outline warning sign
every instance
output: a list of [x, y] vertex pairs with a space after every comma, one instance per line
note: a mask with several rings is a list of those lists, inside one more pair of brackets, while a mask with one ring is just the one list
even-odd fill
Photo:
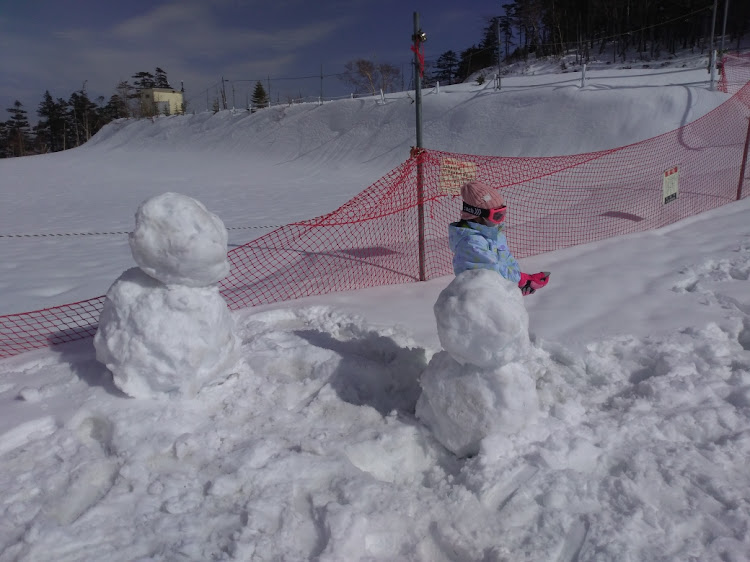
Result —
[[678, 196], [678, 181], [679, 171], [677, 166], [665, 171], [663, 175], [663, 205], [671, 202], [677, 200]]
[[455, 195], [460, 193], [460, 189], [462, 185], [475, 179], [477, 175], [477, 167], [476, 163], [468, 161], [464, 161], [454, 158], [446, 157], [442, 159], [440, 167], [439, 188], [442, 193]]

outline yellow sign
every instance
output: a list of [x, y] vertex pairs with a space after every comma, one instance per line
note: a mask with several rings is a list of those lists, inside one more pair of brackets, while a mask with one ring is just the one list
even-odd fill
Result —
[[446, 157], [441, 160], [440, 170], [439, 188], [442, 193], [455, 195], [460, 193], [460, 189], [462, 185], [475, 179], [477, 175], [477, 167], [476, 163], [468, 161], [464, 161], [454, 158]]
[[678, 181], [679, 171], [677, 166], [665, 171], [663, 175], [663, 204], [666, 204], [676, 200], [678, 197]]

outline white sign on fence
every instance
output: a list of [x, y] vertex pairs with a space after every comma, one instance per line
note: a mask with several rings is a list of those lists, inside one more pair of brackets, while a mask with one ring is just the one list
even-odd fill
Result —
[[679, 171], [677, 166], [665, 171], [663, 175], [663, 205], [671, 202], [677, 200], [678, 196], [678, 181]]
[[462, 185], [475, 179], [477, 175], [477, 167], [476, 163], [468, 161], [464, 161], [454, 158], [446, 157], [441, 160], [440, 171], [439, 188], [442, 193], [451, 194], [455, 195], [460, 193], [460, 189]]

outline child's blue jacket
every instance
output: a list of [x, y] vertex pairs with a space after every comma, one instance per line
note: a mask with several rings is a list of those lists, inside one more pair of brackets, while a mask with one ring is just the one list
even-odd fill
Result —
[[454, 254], [453, 261], [453, 268], [456, 275], [470, 269], [489, 269], [494, 270], [510, 281], [519, 282], [521, 273], [519, 264], [509, 249], [506, 236], [501, 228], [483, 225], [475, 222], [463, 220], [449, 224], [449, 245]]

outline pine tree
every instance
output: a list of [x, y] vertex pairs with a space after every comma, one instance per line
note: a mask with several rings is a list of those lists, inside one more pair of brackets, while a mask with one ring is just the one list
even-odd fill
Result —
[[505, 5], [506, 14], [504, 16], [500, 16], [499, 20], [500, 38], [504, 47], [505, 59], [508, 60], [510, 53], [510, 48], [513, 37], [513, 5]]
[[7, 123], [0, 120], [0, 158], [4, 158], [8, 156], [7, 145], [8, 140], [7, 137]]
[[66, 113], [66, 108], [67, 104], [62, 100], [55, 101], [52, 97], [49, 91], [45, 91], [43, 99], [37, 110], [37, 115], [41, 118], [35, 129], [37, 141], [40, 152], [55, 152], [63, 150], [65, 145]]
[[163, 88], [172, 89], [167, 78], [167, 75], [165, 71], [159, 67], [156, 67], [154, 77], [154, 83], [155, 83], [154, 87], [159, 88]]
[[136, 102], [132, 101], [138, 99], [139, 95], [136, 89], [127, 81], [120, 81], [115, 88], [115, 95], [124, 102], [125, 115], [122, 117], [129, 117], [133, 116], [135, 112], [133, 107]]
[[16, 99], [12, 108], [6, 109], [11, 116], [10, 120], [6, 124], [6, 153], [10, 156], [24, 156], [27, 152], [27, 148], [31, 145], [30, 132], [30, 128], [27, 116], [27, 111], [23, 109], [23, 104]]
[[105, 122], [109, 122], [120, 118], [129, 117], [129, 109], [126, 101], [119, 94], [115, 93], [110, 98], [107, 104], [101, 109], [101, 115]]
[[139, 72], [132, 76], [134, 80], [134, 86], [137, 91], [154, 88], [156, 83], [154, 77], [150, 72]]
[[100, 127], [99, 123], [98, 108], [88, 97], [84, 89], [73, 93], [68, 101], [68, 117], [72, 124], [73, 133], [75, 138], [75, 146], [79, 146], [90, 139]]
[[252, 104], [251, 111], [254, 112], [261, 108], [267, 107], [269, 104], [269, 99], [267, 94], [261, 82], [257, 80], [251, 99]]
[[454, 84], [458, 68], [459, 60], [457, 55], [454, 51], [450, 50], [440, 55], [435, 64], [436, 71], [433, 75], [434, 80], [444, 84]]
[[497, 60], [498, 47], [500, 39], [498, 35], [498, 25], [499, 17], [493, 17], [489, 19], [488, 23], [483, 32], [483, 38], [479, 45], [481, 49], [488, 51], [491, 55], [491, 58], [499, 64]]

